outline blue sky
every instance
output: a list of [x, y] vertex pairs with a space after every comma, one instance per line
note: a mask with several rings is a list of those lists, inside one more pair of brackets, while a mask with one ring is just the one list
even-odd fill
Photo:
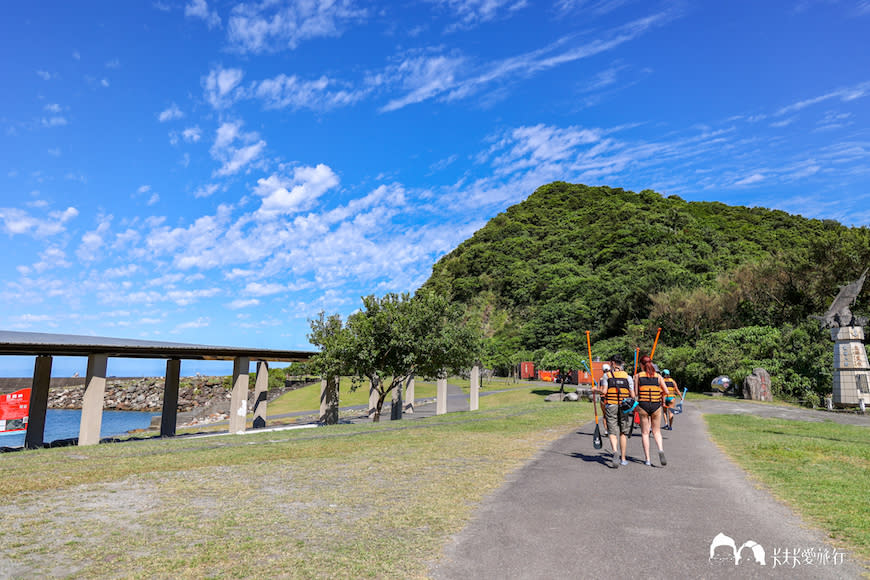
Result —
[[[307, 350], [308, 320], [322, 310], [349, 314], [366, 294], [412, 291], [427, 279], [433, 263], [497, 214], [552, 180], [673, 193], [690, 200], [764, 206], [853, 225], [870, 223], [870, 0], [687, 2], [612, 0], [424, 0], [382, 4], [350, 0], [109, 2], [50, 1], [6, 3], [0, 25], [0, 217], [1, 329]], [[32, 361], [0, 361], [0, 374], [29, 374]], [[117, 366], [109, 373], [160, 372], [162, 367]], [[64, 362], [54, 374], [80, 370], [81, 362]]]

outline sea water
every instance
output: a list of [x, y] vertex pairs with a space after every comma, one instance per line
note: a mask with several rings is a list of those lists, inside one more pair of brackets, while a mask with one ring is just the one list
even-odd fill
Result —
[[[102, 416], [100, 437], [103, 438], [123, 435], [132, 430], [149, 428], [152, 417], [161, 415], [147, 412], [121, 411], [103, 411]], [[44, 434], [44, 442], [78, 437], [79, 433], [81, 417], [81, 410], [62, 410], [48, 409], [46, 415], [46, 420]], [[17, 431], [0, 435], [0, 447], [23, 447], [25, 438], [25, 431]]]

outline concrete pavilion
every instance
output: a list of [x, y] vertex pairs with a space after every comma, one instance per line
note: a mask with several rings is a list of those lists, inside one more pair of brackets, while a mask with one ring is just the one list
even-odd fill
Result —
[[28, 425], [25, 438], [25, 448], [36, 448], [44, 445], [43, 441], [53, 356], [87, 357], [88, 361], [79, 438], [79, 446], [99, 443], [108, 358], [128, 358], [167, 359], [161, 425], [161, 436], [175, 436], [181, 360], [233, 360], [233, 371], [229, 426], [230, 433], [244, 432], [246, 424], [250, 361], [258, 361], [255, 386], [254, 427], [265, 427], [266, 393], [268, 385], [268, 362], [305, 362], [315, 353], [311, 352], [218, 346], [86, 336], [8, 331], [0, 330], [0, 355], [35, 356]]

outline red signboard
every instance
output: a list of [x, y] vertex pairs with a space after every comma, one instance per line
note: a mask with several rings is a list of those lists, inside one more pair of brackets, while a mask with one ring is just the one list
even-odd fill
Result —
[[0, 395], [0, 432], [16, 431], [25, 430], [27, 427], [31, 389], [24, 389], [8, 394], [4, 394]]
[[535, 371], [533, 362], [521, 362], [520, 365], [521, 370], [520, 373], [520, 379], [531, 379], [535, 378]]

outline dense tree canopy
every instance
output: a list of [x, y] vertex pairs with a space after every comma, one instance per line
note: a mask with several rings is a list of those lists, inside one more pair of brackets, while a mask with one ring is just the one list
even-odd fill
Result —
[[[830, 338], [807, 316], [825, 311], [841, 285], [856, 278], [870, 262], [870, 229], [848, 228], [832, 220], [815, 220], [763, 208], [734, 207], [715, 202], [687, 202], [676, 196], [664, 197], [650, 190], [637, 192], [556, 182], [539, 188], [526, 200], [505, 210], [435, 265], [424, 289], [448, 296], [481, 320], [489, 338], [484, 351], [487, 359], [504, 366], [519, 352], [567, 349], [581, 352], [585, 345], [584, 329], [592, 329], [593, 342], [632, 361], [635, 345], [648, 352], [656, 326], [664, 329], [656, 357], [699, 389], [717, 374], [728, 373], [738, 380], [752, 361], [786, 361], [786, 349], [818, 343], [823, 350], [811, 369], [791, 367], [774, 378], [776, 388], [797, 398], [830, 389], [830, 357]], [[730, 351], [733, 364], [711, 355], [715, 348], [746, 339], [755, 342], [744, 351]], [[777, 343], [772, 359], [753, 350], [766, 340]], [[869, 293], [863, 293], [854, 311], [866, 313]], [[749, 328], [772, 328], [772, 334], [748, 332]], [[668, 356], [683, 357], [686, 362], [668, 361]]]
[[363, 309], [349, 316], [344, 325], [338, 315], [326, 316], [323, 312], [311, 324], [310, 342], [319, 348], [320, 352], [312, 358], [309, 366], [325, 376], [351, 376], [354, 380], [352, 388], [357, 388], [365, 380], [378, 395], [374, 417], [375, 422], [379, 419], [386, 397], [395, 389], [400, 389], [410, 376], [434, 377], [464, 371], [479, 358], [479, 333], [475, 325], [463, 320], [461, 308], [442, 297], [423, 290], [412, 297], [407, 294], [388, 294], [382, 298], [368, 296], [363, 298]]

